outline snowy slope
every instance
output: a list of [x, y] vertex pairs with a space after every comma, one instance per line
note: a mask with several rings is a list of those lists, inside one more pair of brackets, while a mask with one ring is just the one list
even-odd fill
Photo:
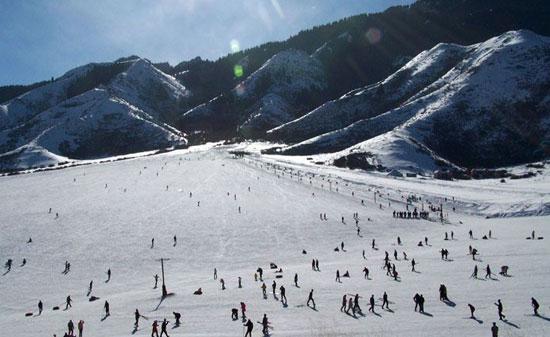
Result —
[[[550, 138], [549, 94], [547, 89], [550, 85], [550, 70], [550, 40], [528, 31], [512, 31], [479, 44], [463, 48], [467, 51], [464, 57], [439, 78], [420, 90], [402, 104], [376, 116], [360, 120], [343, 128], [323, 134], [282, 149], [283, 154], [309, 154], [339, 151], [351, 147], [346, 152], [357, 152], [376, 153], [379, 162], [386, 162], [386, 167], [392, 167], [393, 163], [380, 157], [391, 153], [392, 148], [403, 153], [413, 153], [427, 149], [441, 157], [460, 166], [475, 167], [494, 167], [538, 160], [545, 157], [544, 152]], [[430, 69], [433, 58], [422, 60], [422, 55], [427, 56], [445, 46], [440, 45], [431, 53], [422, 53], [414, 61], [419, 71]], [[428, 167], [421, 165], [411, 155], [407, 166], [419, 165], [419, 172]], [[400, 144], [408, 143], [417, 150], [400, 150]], [[383, 146], [391, 152], [382, 151], [378, 147], [385, 142], [393, 142]], [[439, 159], [434, 157], [429, 167], [433, 167]], [[319, 125], [311, 121], [315, 128]]]
[[[18, 337], [63, 336], [68, 320], [85, 320], [84, 336], [150, 336], [152, 320], [169, 318], [169, 336], [243, 336], [242, 321], [231, 321], [230, 310], [242, 301], [247, 304], [247, 314], [255, 324], [253, 336], [261, 336], [259, 323], [264, 313], [270, 318], [272, 337], [367, 336], [424, 337], [428, 336], [479, 337], [490, 336], [491, 322], [497, 322], [501, 336], [547, 336], [550, 312], [548, 216], [496, 219], [470, 214], [482, 207], [502, 208], [504, 204], [550, 203], [550, 180], [545, 176], [501, 184], [496, 181], [470, 182], [445, 182], [426, 179], [403, 179], [320, 166], [290, 165], [264, 157], [235, 160], [222, 149], [196, 152], [176, 151], [163, 155], [11, 177], [0, 177], [0, 233], [0, 260], [14, 259], [13, 269], [0, 277], [0, 329]], [[448, 215], [448, 224], [431, 221], [393, 219], [392, 210], [405, 211], [405, 197], [413, 195], [423, 198], [410, 204], [408, 208], [442, 203]], [[364, 316], [347, 315], [339, 310], [342, 295], [359, 293]], [[161, 274], [159, 258], [165, 257], [166, 286], [174, 295], [160, 302], [160, 289], [153, 289], [155, 274]], [[399, 273], [400, 281], [393, 281], [381, 268], [386, 250]], [[270, 291], [272, 281], [285, 286], [289, 305], [285, 308]], [[484, 279], [483, 269], [488, 263], [496, 273], [502, 265], [508, 265], [511, 277], [496, 275], [495, 280]], [[269, 295], [264, 299], [253, 275], [258, 266], [262, 266]], [[414, 311], [413, 294], [422, 292], [426, 299], [426, 316]], [[439, 302], [437, 288], [445, 283], [452, 303]], [[498, 321], [495, 301], [501, 298], [508, 321]], [[531, 316], [530, 297], [535, 297], [541, 304], [540, 317]], [[133, 313], [136, 308], [149, 319], [141, 318], [139, 329], [134, 332]], [[314, 289], [316, 311], [305, 306], [309, 290]], [[480, 250], [479, 263], [467, 255], [469, 244]], [[380, 309], [382, 292], [387, 291], [391, 311]], [[351, 277], [335, 283], [335, 270], [349, 271]], [[283, 278], [276, 278], [268, 263], [273, 262], [283, 269]], [[215, 266], [227, 285], [225, 291], [212, 276]], [[411, 272], [410, 261], [402, 260], [402, 251], [417, 262], [417, 273]], [[89, 302], [86, 293], [91, 279], [97, 302]], [[182, 313], [182, 325], [174, 328], [172, 311]], [[375, 314], [368, 312], [368, 300], [372, 293], [376, 298]], [[358, 211], [361, 236], [357, 236], [352, 213]], [[524, 240], [534, 230], [546, 239], [539, 241]], [[448, 248], [451, 261], [441, 261], [439, 249]], [[469, 278], [475, 264], [480, 267], [480, 280]], [[468, 303], [475, 305], [477, 321], [469, 318]], [[320, 259], [320, 272], [311, 271], [312, 258]], [[111, 316], [104, 318], [103, 301], [110, 302]], [[63, 311], [67, 294], [73, 298], [73, 307]], [[41, 298], [45, 311], [37, 317], [36, 304]], [[71, 272], [62, 275], [64, 261], [71, 262]], [[455, 240], [445, 242], [443, 233], [453, 231]], [[365, 280], [361, 271], [367, 265], [372, 280]], [[293, 286], [293, 274], [298, 273], [300, 289]], [[432, 246], [416, 246], [426, 236]], [[347, 252], [332, 250], [343, 241]], [[106, 269], [112, 269], [112, 279], [106, 284]], [[205, 292], [202, 296], [191, 295], [199, 286]], [[493, 239], [480, 240], [491, 229]], [[318, 220], [321, 212], [327, 213], [328, 221]], [[468, 239], [468, 230], [472, 228], [475, 240]], [[393, 249], [398, 250], [399, 260], [393, 260]], [[375, 237], [378, 251], [369, 247]], [[244, 288], [236, 287], [239, 275]], [[177, 234], [177, 246], [173, 245], [172, 236]], [[396, 245], [397, 235], [404, 245]], [[52, 306], [61, 306], [61, 310], [53, 311]], [[20, 268], [23, 257], [28, 263]], [[153, 236], [156, 246], [150, 248]]]
[[[125, 62], [124, 71], [112, 75], [112, 79], [107, 83], [91, 89], [67, 99], [50, 99], [51, 106], [45, 105], [46, 109], [34, 114], [30, 108], [26, 110], [28, 119], [22, 120], [12, 127], [0, 130], [0, 153], [6, 154], [0, 156], [0, 168], [4, 170], [25, 168], [54, 164], [56, 156], [78, 159], [97, 158], [169, 147], [186, 145], [186, 141], [181, 132], [171, 126], [178, 111], [178, 104], [190, 93], [173, 78], [159, 71], [148, 61], [140, 59]], [[29, 107], [40, 103], [38, 99], [34, 101], [30, 100], [47, 90], [52, 98], [51, 91], [60, 89], [65, 80], [58, 80], [49, 85], [34, 90], [7, 103], [10, 115], [12, 106], [21, 106], [19, 102], [27, 102]], [[86, 79], [78, 79], [75, 85], [85, 88], [93, 81], [93, 76]]]
[[182, 125], [184, 130], [189, 132], [210, 126], [211, 133], [216, 132], [216, 126], [227, 129], [226, 123], [233, 125], [246, 137], [259, 137], [267, 130], [296, 118], [301, 112], [310, 107], [308, 101], [327, 87], [326, 78], [320, 62], [302, 51], [294, 50], [286, 50], [274, 55], [257, 70], [236, 86], [231, 92], [223, 94], [186, 112], [182, 117]]

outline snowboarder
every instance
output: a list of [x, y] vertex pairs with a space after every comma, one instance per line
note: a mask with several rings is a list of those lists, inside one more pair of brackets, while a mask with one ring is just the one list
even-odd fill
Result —
[[500, 299], [498, 299], [497, 302], [498, 303], [494, 303], [497, 307], [499, 318], [500, 320], [504, 320], [506, 316], [503, 313], [503, 307], [502, 303]]
[[246, 324], [243, 325], [246, 327], [246, 332], [244, 336], [245, 337], [252, 337], [253, 324], [251, 320], [249, 318]]
[[167, 330], [168, 322], [165, 317], [161, 325], [161, 332], [160, 337], [162, 337], [165, 333], [166, 337], [170, 337], [169, 336], [167, 332]]
[[532, 297], [531, 299], [531, 303], [534, 311], [534, 315], [539, 317], [538, 310], [540, 306], [538, 302], [535, 298]]
[[77, 328], [79, 333], [79, 337], [82, 337], [83, 336], [84, 322], [83, 320], [79, 320], [78, 325], [77, 323]]
[[307, 303], [307, 305], [308, 307], [311, 301], [313, 304], [313, 309], [315, 309], [316, 305], [314, 300], [313, 297], [313, 291], [315, 290], [311, 289], [311, 291], [309, 293]]

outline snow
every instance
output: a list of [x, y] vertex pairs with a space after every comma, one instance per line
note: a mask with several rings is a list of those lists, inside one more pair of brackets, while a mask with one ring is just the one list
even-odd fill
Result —
[[[496, 180], [447, 182], [423, 178], [396, 178], [381, 174], [346, 170], [311, 163], [306, 157], [266, 156], [255, 154], [237, 160], [227, 151], [245, 149], [256, 153], [269, 144], [251, 143], [232, 146], [214, 144], [158, 155], [16, 176], [0, 177], [0, 233], [0, 260], [14, 259], [13, 270], [0, 277], [0, 330], [15, 331], [18, 337], [62, 335], [68, 320], [85, 320], [84, 336], [129, 336], [133, 329], [133, 313], [136, 308], [145, 316], [134, 336], [149, 336], [152, 320], [166, 317], [173, 321], [172, 311], [182, 312], [182, 327], [168, 330], [171, 336], [243, 336], [242, 323], [230, 320], [230, 309], [245, 301], [249, 317], [256, 323], [266, 312], [273, 326], [272, 336], [405, 336], [445, 335], [450, 337], [488, 336], [493, 320], [500, 326], [501, 336], [545, 336], [549, 328], [547, 319], [531, 316], [530, 297], [538, 298], [544, 318], [550, 316], [548, 216], [485, 219], [489, 213], [533, 204], [550, 205], [550, 176], [546, 173], [533, 178], [500, 183]], [[424, 202], [443, 203], [449, 222], [393, 219], [391, 211], [405, 209], [402, 196], [419, 195]], [[270, 294], [263, 300], [259, 282], [254, 282], [253, 272], [262, 265], [268, 290], [275, 276], [268, 265], [272, 262], [283, 268], [285, 277], [275, 280], [286, 287], [289, 306], [285, 308]], [[487, 263], [496, 273], [501, 265], [509, 265], [511, 277], [497, 276], [498, 281], [468, 279], [475, 264], [467, 254], [469, 244], [481, 251], [480, 274]], [[384, 250], [392, 254], [394, 249], [416, 259], [419, 273], [410, 272], [409, 262], [395, 261], [402, 282], [392, 281], [381, 268]], [[364, 315], [356, 319], [339, 311], [342, 294], [360, 294]], [[168, 291], [176, 293], [160, 303], [160, 289], [153, 290], [153, 274], [160, 274], [160, 257], [171, 258], [165, 264]], [[389, 294], [391, 312], [375, 307], [379, 316], [367, 312], [367, 298], [374, 294], [378, 304], [384, 290]], [[423, 292], [429, 316], [413, 312], [412, 295]], [[438, 301], [437, 288], [445, 283], [454, 307]], [[498, 321], [494, 302], [501, 298], [510, 324]], [[62, 304], [69, 293], [75, 302], [70, 310], [51, 311], [52, 306]], [[24, 313], [35, 310], [40, 298], [46, 307], [41, 316], [25, 317]], [[315, 289], [316, 312], [304, 305], [310, 289]], [[92, 294], [102, 299], [89, 303], [85, 296], [90, 279], [95, 281]], [[351, 213], [359, 211], [362, 238], [356, 235]], [[334, 283], [335, 270], [349, 270], [351, 278]], [[222, 292], [219, 282], [211, 278], [215, 266], [228, 289]], [[102, 321], [104, 299], [111, 303], [111, 316]], [[475, 305], [479, 323], [469, 318], [467, 303]], [[448, 248], [452, 262], [441, 261], [438, 250]], [[319, 259], [321, 272], [310, 271], [311, 258]], [[427, 235], [432, 246], [418, 248], [416, 243]], [[524, 240], [534, 230], [546, 240]], [[364, 280], [361, 270], [368, 265], [373, 280]], [[456, 241], [443, 241], [444, 233], [453, 230]], [[73, 265], [68, 275], [61, 274], [66, 259]], [[343, 240], [346, 246], [346, 253], [332, 251]], [[378, 190], [382, 210], [373, 200], [373, 191]], [[298, 273], [300, 288], [292, 286], [293, 273]], [[111, 282], [105, 283], [107, 267], [113, 271]], [[375, 237], [379, 251], [370, 250], [371, 239]], [[479, 239], [491, 229], [494, 239]], [[237, 289], [237, 276], [243, 277], [243, 289]], [[477, 240], [468, 240], [468, 229], [472, 229]], [[205, 294], [201, 296], [191, 295], [200, 286]], [[327, 213], [328, 221], [319, 221], [320, 212]], [[172, 235], [178, 236], [178, 245], [172, 246]], [[254, 336], [259, 336], [259, 324], [255, 324]], [[18, 267], [24, 257], [28, 261], [25, 267]], [[404, 246], [394, 245], [399, 235]], [[365, 248], [367, 261], [360, 256]], [[442, 198], [455, 196], [454, 202]], [[149, 247], [154, 236], [155, 248]], [[339, 221], [345, 215], [346, 225]]]

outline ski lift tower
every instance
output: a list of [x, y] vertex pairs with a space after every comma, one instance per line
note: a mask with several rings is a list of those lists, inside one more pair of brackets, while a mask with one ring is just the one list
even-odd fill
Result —
[[167, 289], [165, 283], [164, 263], [164, 261], [166, 261], [171, 260], [168, 258], [160, 258], [160, 260], [155, 260], [161, 262], [161, 266], [162, 282], [162, 298], [165, 298], [168, 294]]

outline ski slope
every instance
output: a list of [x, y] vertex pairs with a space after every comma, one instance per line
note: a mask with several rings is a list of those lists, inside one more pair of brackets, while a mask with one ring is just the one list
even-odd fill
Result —
[[[272, 324], [271, 336], [489, 336], [491, 323], [496, 320], [502, 336], [547, 336], [550, 331], [550, 273], [549, 216], [484, 218], [490, 212], [548, 203], [550, 187], [547, 175], [500, 185], [494, 181], [441, 182], [428, 179], [404, 179], [280, 161], [275, 157], [254, 156], [237, 159], [228, 153], [231, 147], [215, 147], [208, 150], [181, 150], [159, 155], [0, 178], [0, 263], [13, 258], [13, 270], [0, 276], [0, 330], [12, 336], [63, 336], [68, 321], [85, 320], [84, 336], [150, 336], [152, 320], [170, 319], [169, 336], [243, 336], [242, 321], [231, 321], [231, 309], [243, 301], [255, 326], [253, 336], [262, 336], [259, 322], [265, 312]], [[449, 220], [443, 224], [437, 221], [393, 219], [392, 210], [405, 210], [404, 197], [415, 193], [425, 202], [442, 203]], [[479, 250], [481, 262], [477, 262], [482, 279], [487, 263], [496, 274], [502, 265], [509, 265], [511, 278], [497, 275], [495, 280], [469, 279], [475, 263], [468, 254], [468, 244]], [[360, 294], [364, 316], [353, 317], [339, 311], [343, 294]], [[289, 306], [285, 307], [270, 293], [275, 274], [268, 267], [272, 261], [285, 271], [276, 286], [285, 285]], [[167, 289], [175, 294], [161, 301], [159, 289], [153, 289], [155, 273], [160, 275], [160, 257], [171, 259], [165, 263]], [[401, 279], [396, 282], [382, 270], [384, 251], [388, 251]], [[426, 316], [414, 311], [413, 294], [424, 293]], [[268, 297], [262, 298], [261, 283], [253, 281], [256, 268], [263, 267]], [[445, 283], [454, 307], [439, 301], [438, 287]], [[499, 322], [494, 302], [500, 298], [509, 322]], [[533, 317], [529, 299], [533, 296], [541, 303], [541, 317]], [[392, 312], [380, 309], [382, 292], [387, 291]], [[411, 272], [409, 261], [402, 261], [402, 251], [416, 260], [418, 273]], [[305, 306], [309, 290], [313, 288], [317, 311]], [[86, 295], [90, 280], [94, 280], [93, 294], [101, 299], [90, 303]], [[134, 309], [150, 319], [141, 319], [139, 329], [134, 332]], [[377, 300], [376, 314], [368, 313], [368, 300], [372, 293]], [[182, 313], [182, 326], [173, 329], [173, 310]], [[361, 236], [357, 235], [352, 213], [359, 212]], [[103, 301], [109, 300], [112, 315], [104, 320]], [[214, 267], [226, 283], [226, 291], [213, 277]], [[439, 252], [443, 248], [449, 249], [451, 261], [442, 261]], [[468, 302], [475, 306], [478, 321], [469, 318]], [[335, 283], [335, 270], [352, 275]], [[321, 272], [311, 271], [312, 258], [319, 259]], [[63, 311], [66, 295], [73, 297], [73, 307]], [[38, 299], [44, 301], [44, 313], [36, 317]], [[419, 247], [415, 244], [427, 236], [431, 246]], [[444, 233], [454, 231], [454, 241], [443, 241]], [[71, 262], [71, 272], [62, 275], [65, 260]], [[365, 280], [361, 271], [367, 265], [372, 280]], [[545, 240], [525, 240], [534, 231]], [[298, 273], [300, 289], [293, 286], [293, 274]], [[343, 240], [347, 252], [333, 251]], [[105, 283], [108, 267], [112, 270], [111, 282]], [[490, 229], [494, 238], [480, 240]], [[326, 213], [329, 221], [320, 221], [319, 213]], [[243, 289], [237, 287], [237, 277], [242, 276]], [[468, 239], [468, 229], [473, 229], [475, 240]], [[393, 261], [394, 248], [399, 252], [399, 261]], [[379, 250], [369, 248], [374, 237]], [[192, 295], [201, 286], [203, 296]], [[374, 190], [381, 192], [374, 203]], [[33, 317], [25, 317], [26, 312], [35, 312]], [[52, 311], [52, 306], [60, 306], [62, 310]], [[396, 245], [397, 235], [404, 245]], [[23, 257], [28, 263], [20, 268]], [[421, 207], [420, 201], [409, 207]], [[174, 247], [172, 236], [178, 236]], [[365, 248], [367, 260], [361, 257]]]

